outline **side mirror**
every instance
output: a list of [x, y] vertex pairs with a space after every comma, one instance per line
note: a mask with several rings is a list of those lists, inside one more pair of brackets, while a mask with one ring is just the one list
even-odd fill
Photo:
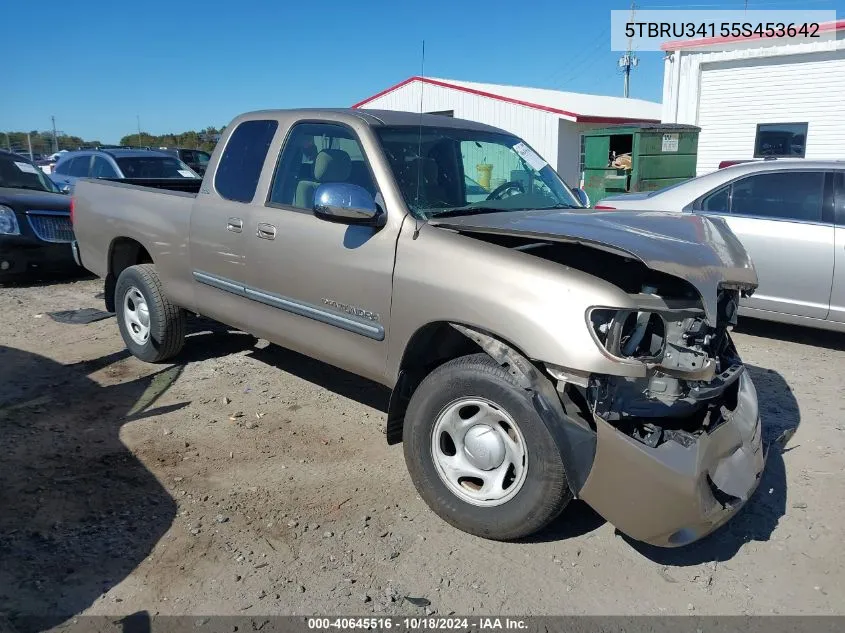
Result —
[[328, 221], [348, 224], [371, 225], [379, 226], [383, 223], [384, 213], [379, 209], [370, 193], [358, 185], [346, 183], [326, 183], [319, 186], [315, 193], [313, 210], [316, 216]]
[[592, 205], [589, 197], [583, 189], [579, 188], [575, 188], [571, 190], [583, 207], [588, 208]]
[[60, 192], [63, 194], [69, 194], [72, 192], [72, 188], [70, 184], [71, 183], [64, 183], [60, 188]]

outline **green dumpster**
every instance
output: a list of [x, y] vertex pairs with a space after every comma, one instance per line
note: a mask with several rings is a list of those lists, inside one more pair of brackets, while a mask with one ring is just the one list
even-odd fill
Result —
[[582, 136], [584, 158], [583, 187], [591, 201], [595, 202], [607, 196], [630, 192], [653, 191], [696, 176], [697, 151], [700, 128], [688, 125], [668, 124], [630, 124], [586, 131]]

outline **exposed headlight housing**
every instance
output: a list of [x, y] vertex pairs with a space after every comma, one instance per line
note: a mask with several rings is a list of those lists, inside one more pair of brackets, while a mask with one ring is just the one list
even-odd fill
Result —
[[16, 215], [13, 209], [4, 205], [0, 205], [0, 234], [5, 235], [20, 235], [20, 230]]
[[666, 322], [659, 313], [650, 311], [639, 311], [627, 309], [595, 308], [588, 312], [588, 320], [595, 338], [608, 354], [617, 358], [644, 361], [658, 361], [662, 358], [666, 344]]

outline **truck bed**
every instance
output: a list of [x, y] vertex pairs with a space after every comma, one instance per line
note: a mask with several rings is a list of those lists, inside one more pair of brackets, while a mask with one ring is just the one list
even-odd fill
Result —
[[196, 195], [199, 191], [202, 183], [202, 178], [122, 178], [111, 178], [109, 179], [100, 179], [111, 182], [162, 190], [185, 192]]
[[[139, 244], [149, 255], [159, 269], [161, 278], [175, 297], [190, 291], [188, 240], [192, 208], [202, 180], [188, 179], [181, 181], [170, 179], [123, 179], [114, 181], [99, 179], [83, 179], [78, 181], [74, 190], [73, 224], [82, 266], [103, 278], [109, 272], [109, 260], [119, 249], [119, 245], [130, 242]], [[191, 304], [192, 297], [185, 297], [187, 306]]]

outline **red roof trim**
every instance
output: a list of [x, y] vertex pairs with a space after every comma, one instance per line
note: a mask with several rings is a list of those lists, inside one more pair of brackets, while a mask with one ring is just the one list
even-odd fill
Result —
[[512, 98], [455, 84], [418, 76], [413, 76], [386, 89], [353, 105], [352, 108], [359, 108], [372, 101], [384, 95], [402, 87], [414, 81], [448, 88], [501, 101], [552, 113], [572, 119], [576, 122], [597, 123], [608, 124], [638, 122], [659, 122], [659, 119], [632, 118], [620, 117], [604, 117], [583, 115], [543, 105]]
[[[764, 39], [784, 39], [782, 38], [772, 38], [755, 34], [748, 37], [725, 37], [699, 38], [687, 40], [679, 40], [666, 42], [662, 44], [660, 48], [665, 52], [710, 46], [718, 44], [749, 41]], [[845, 30], [845, 20], [839, 20], [834, 22], [821, 23], [818, 30], [820, 33], [827, 32]]]

